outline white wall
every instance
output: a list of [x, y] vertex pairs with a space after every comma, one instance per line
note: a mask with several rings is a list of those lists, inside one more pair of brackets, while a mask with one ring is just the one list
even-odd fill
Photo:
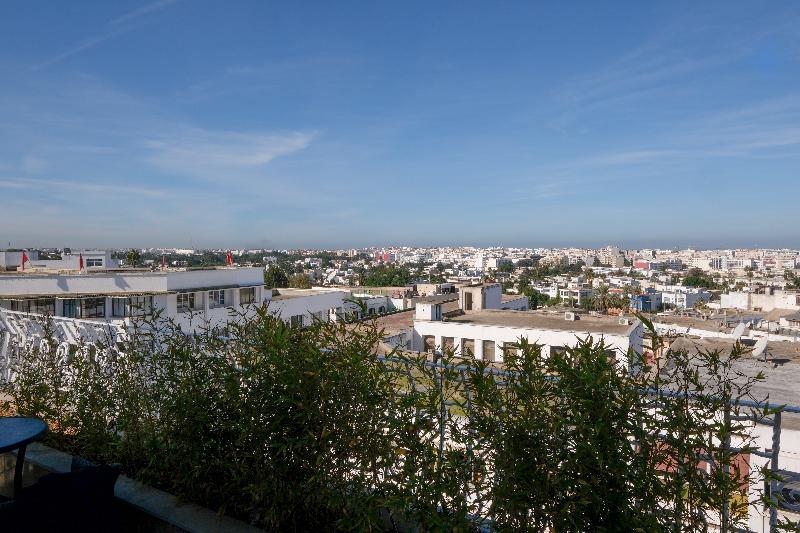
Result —
[[[313, 289], [309, 289], [307, 295], [269, 301], [269, 311], [279, 316], [282, 320], [287, 321], [293, 316], [304, 315], [304, 325], [310, 325], [312, 321], [312, 313], [323, 313], [323, 320], [330, 318], [330, 311], [334, 309], [338, 310], [342, 310], [345, 304], [344, 299], [349, 297], [350, 293], [346, 291], [327, 291], [321, 292]], [[304, 291], [298, 290], [293, 290], [292, 293], [301, 293]]]
[[578, 343], [576, 337], [583, 339], [591, 335], [596, 342], [602, 337], [607, 345], [624, 353], [630, 348], [641, 350], [642, 325], [638, 322], [625, 334], [616, 335], [564, 330], [529, 329], [498, 325], [488, 325], [460, 322], [450, 322], [422, 320], [414, 320], [414, 351], [424, 351], [423, 336], [433, 335], [437, 349], [442, 347], [442, 337], [454, 337], [456, 352], [460, 353], [461, 339], [475, 339], [475, 359], [482, 359], [482, 340], [495, 341], [495, 361], [502, 361], [502, 347], [505, 342], [518, 342], [521, 337], [549, 348], [551, 346], [574, 346]]

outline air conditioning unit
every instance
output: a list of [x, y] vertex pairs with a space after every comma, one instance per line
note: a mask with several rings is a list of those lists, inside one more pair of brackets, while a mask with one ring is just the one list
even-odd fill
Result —
[[618, 320], [619, 325], [630, 325], [631, 323], [630, 319], [622, 317], [621, 316]]
[[576, 314], [573, 312], [565, 312], [564, 315], [564, 319], [567, 321], [575, 321], [576, 319]]

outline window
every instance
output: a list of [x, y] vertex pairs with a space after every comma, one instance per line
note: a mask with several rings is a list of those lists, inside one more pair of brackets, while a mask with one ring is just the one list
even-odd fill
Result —
[[177, 294], [177, 308], [179, 312], [186, 312], [195, 309], [195, 293], [181, 293]]
[[453, 353], [454, 347], [454, 338], [452, 337], [443, 337], [442, 340], [442, 351], [450, 354]]
[[33, 313], [47, 315], [55, 315], [55, 299], [30, 299], [28, 300], [11, 300], [11, 310], [26, 313]]
[[92, 267], [102, 267], [103, 265], [103, 259], [101, 258], [89, 258], [87, 259], [86, 260], [86, 266], [87, 268]]
[[51, 316], [55, 314], [55, 299], [49, 298], [47, 299], [38, 299], [31, 301], [31, 312], [41, 314], [49, 315]]
[[248, 288], [244, 288], [240, 289], [240, 305], [244, 306], [245, 305], [253, 304], [255, 301], [255, 287], [250, 287]]
[[125, 317], [150, 315], [152, 312], [152, 296], [136, 296], [138, 297], [120, 298], [112, 298], [112, 317]]
[[70, 318], [78, 318], [79, 314], [79, 307], [77, 299], [65, 299], [63, 301], [63, 305], [62, 316]]
[[509, 354], [515, 353], [518, 350], [519, 346], [517, 343], [513, 342], [504, 342], [503, 344], [502, 351], [505, 358]]
[[323, 320], [323, 314], [322, 310], [317, 312], [313, 312], [311, 313], [312, 317], [312, 322], [315, 323], [322, 322]]
[[566, 352], [566, 348], [562, 346], [551, 346], [550, 349], [550, 355], [554, 355], [567, 353]]
[[84, 298], [81, 303], [81, 318], [105, 318], [105, 298]]
[[303, 315], [295, 315], [290, 317], [290, 326], [295, 327], [299, 328], [303, 327]]
[[133, 316], [140, 316], [151, 315], [153, 311], [153, 296], [137, 296], [135, 297], [130, 297], [129, 300], [130, 314]]
[[128, 298], [112, 298], [112, 317], [124, 317], [128, 316]]
[[435, 349], [435, 340], [434, 336], [430, 335], [424, 335], [423, 338], [424, 347], [424, 351], [429, 352], [433, 352]]
[[213, 290], [209, 292], [209, 307], [213, 308], [225, 306], [225, 290]]
[[475, 343], [474, 339], [462, 338], [462, 343], [461, 356], [466, 358], [470, 358], [474, 357]]
[[492, 362], [495, 361], [495, 342], [491, 340], [482, 340], [483, 348], [483, 360]]
[[11, 307], [10, 307], [12, 311], [21, 312], [29, 312], [30, 306], [29, 301], [25, 300], [12, 300], [11, 303]]

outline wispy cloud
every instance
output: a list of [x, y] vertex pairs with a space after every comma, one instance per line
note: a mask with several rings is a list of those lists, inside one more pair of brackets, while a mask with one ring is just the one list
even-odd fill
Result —
[[292, 132], [282, 134], [225, 132], [199, 129], [190, 129], [180, 133], [149, 140], [146, 144], [151, 153], [147, 160], [160, 169], [175, 174], [212, 179], [236, 179], [237, 173], [262, 167], [277, 158], [300, 151], [309, 146], [316, 136], [316, 133]]
[[158, 0], [124, 14], [109, 22], [105, 30], [84, 40], [78, 44], [31, 67], [30, 71], [39, 71], [62, 61], [67, 58], [99, 45], [104, 42], [132, 31], [140, 27], [138, 20], [145, 16], [165, 9], [181, 0]]
[[34, 189], [47, 190], [55, 188], [60, 189], [64, 189], [75, 192], [92, 193], [107, 195], [140, 195], [154, 197], [165, 196], [165, 190], [151, 188], [123, 186], [114, 184], [105, 184], [92, 182], [70, 181], [51, 179], [43, 179], [8, 177], [0, 177], [0, 188], [21, 189]]
[[181, 0], [158, 0], [133, 10], [118, 17], [110, 22], [111, 25], [119, 25], [126, 24], [136, 19], [146, 15], [160, 11], [176, 3]]

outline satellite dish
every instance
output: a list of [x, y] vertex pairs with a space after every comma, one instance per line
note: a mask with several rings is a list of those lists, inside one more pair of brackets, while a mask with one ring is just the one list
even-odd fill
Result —
[[761, 337], [756, 343], [754, 347], [752, 352], [752, 356], [757, 358], [764, 354], [766, 350], [768, 341], [766, 337]]
[[744, 322], [740, 322], [736, 327], [733, 332], [733, 336], [734, 340], [739, 340], [743, 334], [745, 330], [746, 326]]

